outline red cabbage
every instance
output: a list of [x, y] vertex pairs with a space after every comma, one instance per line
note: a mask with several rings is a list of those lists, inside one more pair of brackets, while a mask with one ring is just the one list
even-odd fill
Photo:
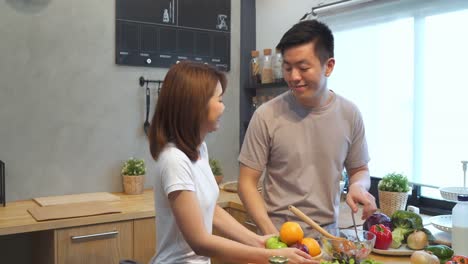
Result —
[[393, 226], [390, 217], [382, 213], [374, 213], [366, 219], [363, 225], [363, 229], [367, 231], [369, 230], [372, 225], [378, 224], [382, 224], [393, 230]]

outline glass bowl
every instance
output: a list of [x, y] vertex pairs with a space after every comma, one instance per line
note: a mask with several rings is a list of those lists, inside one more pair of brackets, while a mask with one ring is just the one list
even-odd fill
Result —
[[375, 234], [371, 233], [367, 231], [359, 230], [357, 231], [358, 235], [360, 241], [358, 241], [354, 229], [347, 229], [343, 230], [333, 229], [327, 231], [336, 236], [346, 238], [347, 240], [328, 238], [324, 236], [321, 237], [320, 240], [322, 244], [323, 258], [327, 260], [335, 261], [336, 260], [340, 263], [349, 263], [353, 258], [355, 263], [359, 263], [361, 260], [366, 259], [371, 252], [374, 246], [376, 237]]

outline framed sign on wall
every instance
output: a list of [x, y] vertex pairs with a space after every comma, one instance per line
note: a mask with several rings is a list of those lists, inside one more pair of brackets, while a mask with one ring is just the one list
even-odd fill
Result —
[[230, 25], [231, 5], [230, 0], [116, 0], [116, 63], [122, 65], [157, 67], [167, 68], [178, 61], [189, 60], [211, 64], [221, 70], [230, 71]]

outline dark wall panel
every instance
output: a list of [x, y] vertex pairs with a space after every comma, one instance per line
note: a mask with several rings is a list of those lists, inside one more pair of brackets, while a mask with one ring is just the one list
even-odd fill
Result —
[[192, 60], [211, 64], [224, 71], [230, 71], [230, 26], [231, 4], [230, 0], [116, 0], [116, 63], [124, 65], [159, 67], [167, 67], [181, 60]]

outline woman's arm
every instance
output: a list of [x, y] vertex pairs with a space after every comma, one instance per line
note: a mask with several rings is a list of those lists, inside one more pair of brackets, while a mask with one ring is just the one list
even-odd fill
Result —
[[223, 236], [242, 243], [248, 245], [258, 247], [264, 247], [264, 242], [263, 237], [260, 236], [246, 228], [222, 208], [220, 206], [216, 206], [214, 216], [213, 225], [220, 233]]
[[[281, 255], [286, 256], [291, 264], [298, 263], [319, 263], [311, 260], [309, 255], [298, 249], [292, 248], [288, 248], [275, 250], [249, 246], [218, 236], [208, 233], [204, 226], [202, 212], [197, 201], [195, 193], [188, 191], [176, 191], [170, 193], [168, 197], [170, 202], [171, 208], [178, 226], [187, 242], [197, 255], [202, 255], [212, 257], [217, 257], [227, 261], [245, 263], [243, 262], [268, 263], [268, 257], [275, 255]], [[226, 224], [219, 222], [216, 225], [221, 226]], [[229, 226], [219, 228], [225, 231]]]

